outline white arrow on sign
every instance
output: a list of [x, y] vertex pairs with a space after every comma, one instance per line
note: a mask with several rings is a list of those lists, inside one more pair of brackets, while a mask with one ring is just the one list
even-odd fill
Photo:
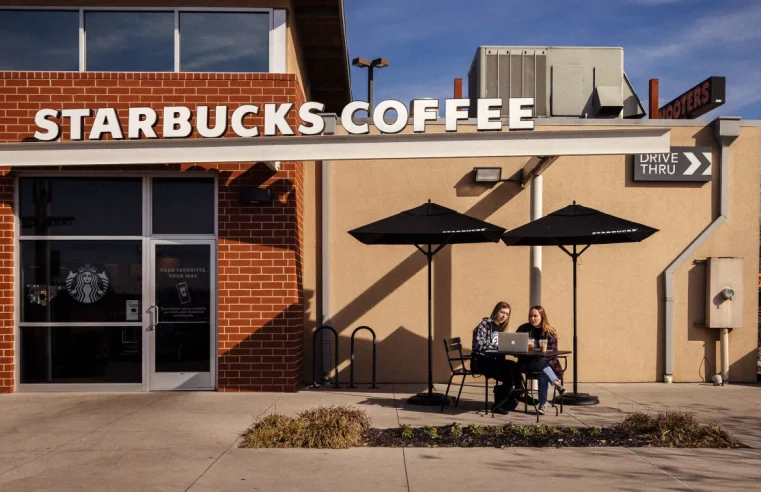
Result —
[[708, 160], [709, 165], [707, 168], [703, 173], [703, 175], [711, 175], [712, 169], [712, 154], [710, 153], [703, 153], [704, 157]]
[[692, 175], [703, 163], [698, 159], [696, 157], [693, 153], [689, 152], [684, 152], [684, 154], [691, 164], [683, 173], [685, 175]]

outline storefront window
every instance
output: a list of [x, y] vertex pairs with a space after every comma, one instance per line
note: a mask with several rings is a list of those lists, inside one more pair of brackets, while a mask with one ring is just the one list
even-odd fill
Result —
[[52, 327], [26, 326], [21, 328], [21, 383], [140, 383], [142, 379], [142, 347], [141, 328], [137, 326], [60, 326]]
[[214, 234], [215, 228], [214, 204], [215, 200], [213, 179], [194, 179], [154, 178], [152, 192], [152, 213], [153, 219], [152, 234]]
[[269, 15], [265, 13], [212, 13], [180, 12], [180, 31], [181, 35], [180, 50], [180, 70], [186, 72], [269, 72]]
[[0, 10], [0, 70], [49, 71], [75, 71], [79, 69], [79, 13], [75, 11], [36, 11]]
[[20, 271], [21, 314], [20, 319], [21, 323], [84, 322], [141, 322], [142, 276], [142, 241], [74, 241], [23, 240], [21, 244]]
[[142, 180], [138, 178], [119, 179], [115, 178], [21, 178], [19, 182], [21, 231], [21, 236], [46, 236], [50, 235], [65, 236], [95, 235], [100, 236], [142, 236]]
[[174, 12], [85, 11], [86, 52], [86, 70], [91, 71], [136, 71], [153, 72], [174, 70]]

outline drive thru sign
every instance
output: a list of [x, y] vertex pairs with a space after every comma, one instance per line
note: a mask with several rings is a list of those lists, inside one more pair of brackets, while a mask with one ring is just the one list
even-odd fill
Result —
[[647, 154], [635, 154], [633, 161], [633, 181], [662, 181], [685, 182], [706, 182], [711, 181], [712, 173], [712, 149], [708, 147], [671, 147], [671, 152], [667, 153]]

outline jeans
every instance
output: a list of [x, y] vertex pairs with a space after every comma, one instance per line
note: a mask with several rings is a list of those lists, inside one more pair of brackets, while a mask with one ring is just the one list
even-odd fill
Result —
[[549, 365], [547, 360], [539, 358], [529, 365], [529, 372], [541, 373], [539, 375], [539, 402], [541, 406], [545, 406], [549, 398], [547, 398], [549, 386], [552, 383], [560, 380]]

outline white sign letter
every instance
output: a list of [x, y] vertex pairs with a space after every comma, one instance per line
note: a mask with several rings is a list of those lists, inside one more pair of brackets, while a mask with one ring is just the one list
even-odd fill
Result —
[[282, 135], [294, 135], [294, 132], [286, 120], [287, 117], [294, 105], [293, 103], [285, 103], [281, 104], [265, 104], [265, 127], [264, 136], [276, 136], [276, 129], [281, 131]]
[[227, 106], [216, 106], [215, 111], [215, 123], [214, 128], [209, 128], [209, 108], [206, 106], [199, 106], [197, 109], [197, 128], [201, 136], [205, 138], [215, 138], [222, 137], [225, 133], [227, 129]]
[[[373, 114], [373, 119], [374, 125], [378, 128], [381, 133], [390, 134], [400, 133], [407, 125], [409, 113], [406, 107], [402, 102], [394, 100], [386, 100], [378, 104]], [[397, 114], [395, 122], [389, 124], [385, 122], [385, 114], [390, 110], [395, 110]]]
[[119, 140], [124, 138], [119, 119], [115, 109], [111, 108], [102, 108], [97, 110], [91, 131], [89, 135], [89, 140], [100, 140], [104, 133], [110, 133], [112, 138]]
[[148, 139], [154, 139], [158, 138], [156, 133], [154, 127], [158, 119], [158, 116], [155, 110], [149, 107], [145, 107], [141, 108], [129, 108], [128, 127], [128, 139], [139, 139], [141, 131]]
[[192, 132], [192, 125], [190, 124], [191, 114], [190, 108], [179, 106], [177, 107], [165, 107], [164, 110], [163, 133], [163, 138], [185, 138], [190, 136]]
[[259, 112], [259, 108], [254, 105], [242, 105], [233, 112], [231, 119], [231, 125], [234, 132], [241, 137], [255, 137], [259, 134], [256, 126], [249, 129], [243, 126], [243, 120], [246, 114], [252, 114], [257, 115]]
[[92, 111], [89, 109], [65, 109], [61, 111], [61, 118], [63, 119], [70, 118], [70, 140], [78, 141], [83, 140], [83, 118], [92, 116]]
[[[534, 108], [534, 98], [511, 98], [509, 101], [509, 129], [514, 130], [519, 129], [534, 130], [534, 120], [522, 120], [523, 117], [532, 118], [532, 111], [530, 108]], [[530, 109], [522, 109], [525, 107]]]
[[437, 111], [439, 107], [439, 100], [435, 99], [415, 99], [413, 102], [413, 131], [416, 133], [420, 133], [425, 132], [426, 121], [435, 121], [437, 118]]
[[502, 128], [502, 123], [500, 119], [500, 110], [502, 106], [502, 99], [479, 99], [477, 103], [477, 131], [490, 130], [500, 131]]
[[49, 109], [41, 109], [36, 113], [35, 120], [37, 127], [47, 131], [43, 133], [37, 130], [34, 135], [35, 138], [41, 141], [53, 141], [59, 138], [61, 131], [60, 125], [54, 121], [49, 120], [48, 118], [59, 118], [59, 113], [57, 110]]
[[341, 121], [342, 125], [349, 134], [365, 134], [369, 133], [369, 126], [367, 123], [359, 125], [355, 124], [353, 120], [353, 116], [356, 111], [362, 110], [369, 111], [369, 103], [361, 101], [354, 101], [345, 106], [341, 114]]
[[469, 99], [446, 99], [445, 105], [446, 109], [446, 113], [445, 117], [446, 123], [446, 132], [457, 132], [457, 121], [464, 120], [468, 118]]
[[309, 127], [302, 124], [298, 127], [298, 131], [303, 135], [317, 135], [322, 133], [325, 129], [326, 124], [324, 118], [318, 114], [324, 112], [325, 105], [317, 102], [308, 102], [303, 104], [299, 109], [299, 116], [302, 121], [310, 125]]

